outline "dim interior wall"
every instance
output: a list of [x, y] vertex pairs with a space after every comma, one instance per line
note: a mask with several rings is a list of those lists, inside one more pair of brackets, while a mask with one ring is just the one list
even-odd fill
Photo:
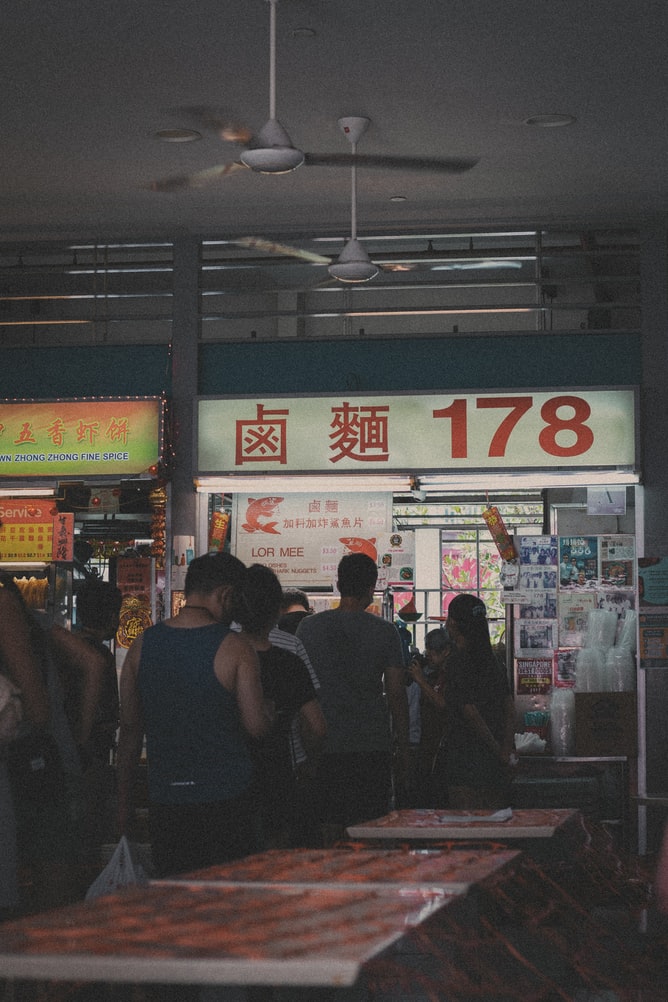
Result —
[[631, 332], [623, 335], [524, 335], [456, 336], [446, 334], [432, 339], [415, 334], [409, 339], [334, 339], [323, 341], [298, 341], [201, 344], [199, 355], [199, 395], [380, 390], [384, 392], [441, 389], [521, 388], [638, 385], [641, 379], [640, 336]]
[[0, 399], [43, 399], [128, 396], [160, 396], [171, 392], [170, 354], [168, 345], [103, 345], [83, 348], [30, 348], [29, 353], [25, 349], [3, 348], [0, 372]]
[[626, 487], [626, 513], [622, 515], [590, 515], [587, 511], [587, 488], [571, 488], [550, 489], [545, 492], [546, 509], [549, 513], [549, 532], [558, 535], [594, 535], [627, 533], [638, 534], [636, 502], [636, 487]]

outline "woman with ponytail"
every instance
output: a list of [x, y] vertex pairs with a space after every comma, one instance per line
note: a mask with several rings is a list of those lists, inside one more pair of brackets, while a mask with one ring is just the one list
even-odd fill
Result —
[[514, 707], [505, 670], [498, 660], [491, 646], [485, 604], [473, 594], [463, 593], [452, 598], [448, 608], [447, 630], [455, 647], [447, 662], [447, 776], [450, 807], [464, 809], [509, 807], [510, 779], [517, 760], [514, 751]]

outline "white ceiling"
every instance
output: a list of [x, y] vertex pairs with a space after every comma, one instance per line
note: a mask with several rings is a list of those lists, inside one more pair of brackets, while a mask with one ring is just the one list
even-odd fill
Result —
[[[280, 0], [277, 9], [277, 114], [296, 145], [309, 152], [347, 153], [349, 147], [336, 126], [339, 115], [364, 114], [373, 121], [358, 153], [480, 158], [476, 167], [463, 174], [360, 169], [358, 179], [359, 233], [514, 222], [624, 222], [668, 212], [668, 4], [659, 0]], [[188, 232], [202, 235], [347, 233], [350, 210], [350, 177], [347, 168], [306, 167], [277, 178], [241, 170], [204, 189], [167, 192], [150, 191], [151, 182], [236, 159], [241, 149], [207, 130], [200, 142], [167, 144], [155, 139], [156, 130], [199, 126], [183, 109], [202, 105], [258, 129], [269, 116], [269, 3], [256, 0], [3, 0], [0, 18], [0, 64], [3, 81], [0, 103], [0, 240], [177, 236]], [[532, 128], [522, 123], [531, 115], [555, 112], [576, 115], [577, 123], [564, 128]]]

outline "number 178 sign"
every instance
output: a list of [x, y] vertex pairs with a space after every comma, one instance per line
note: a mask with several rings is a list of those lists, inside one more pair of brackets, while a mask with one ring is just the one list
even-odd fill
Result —
[[635, 392], [634, 388], [523, 392], [414, 394], [410, 395], [346, 394], [319, 397], [201, 398], [198, 402], [198, 472], [380, 471], [466, 469], [518, 469], [566, 467], [635, 467]]

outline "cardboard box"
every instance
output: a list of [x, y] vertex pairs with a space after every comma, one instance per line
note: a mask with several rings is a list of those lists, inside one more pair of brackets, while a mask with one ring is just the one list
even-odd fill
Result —
[[575, 755], [580, 756], [626, 756], [632, 758], [637, 757], [637, 705], [635, 692], [575, 693]]

